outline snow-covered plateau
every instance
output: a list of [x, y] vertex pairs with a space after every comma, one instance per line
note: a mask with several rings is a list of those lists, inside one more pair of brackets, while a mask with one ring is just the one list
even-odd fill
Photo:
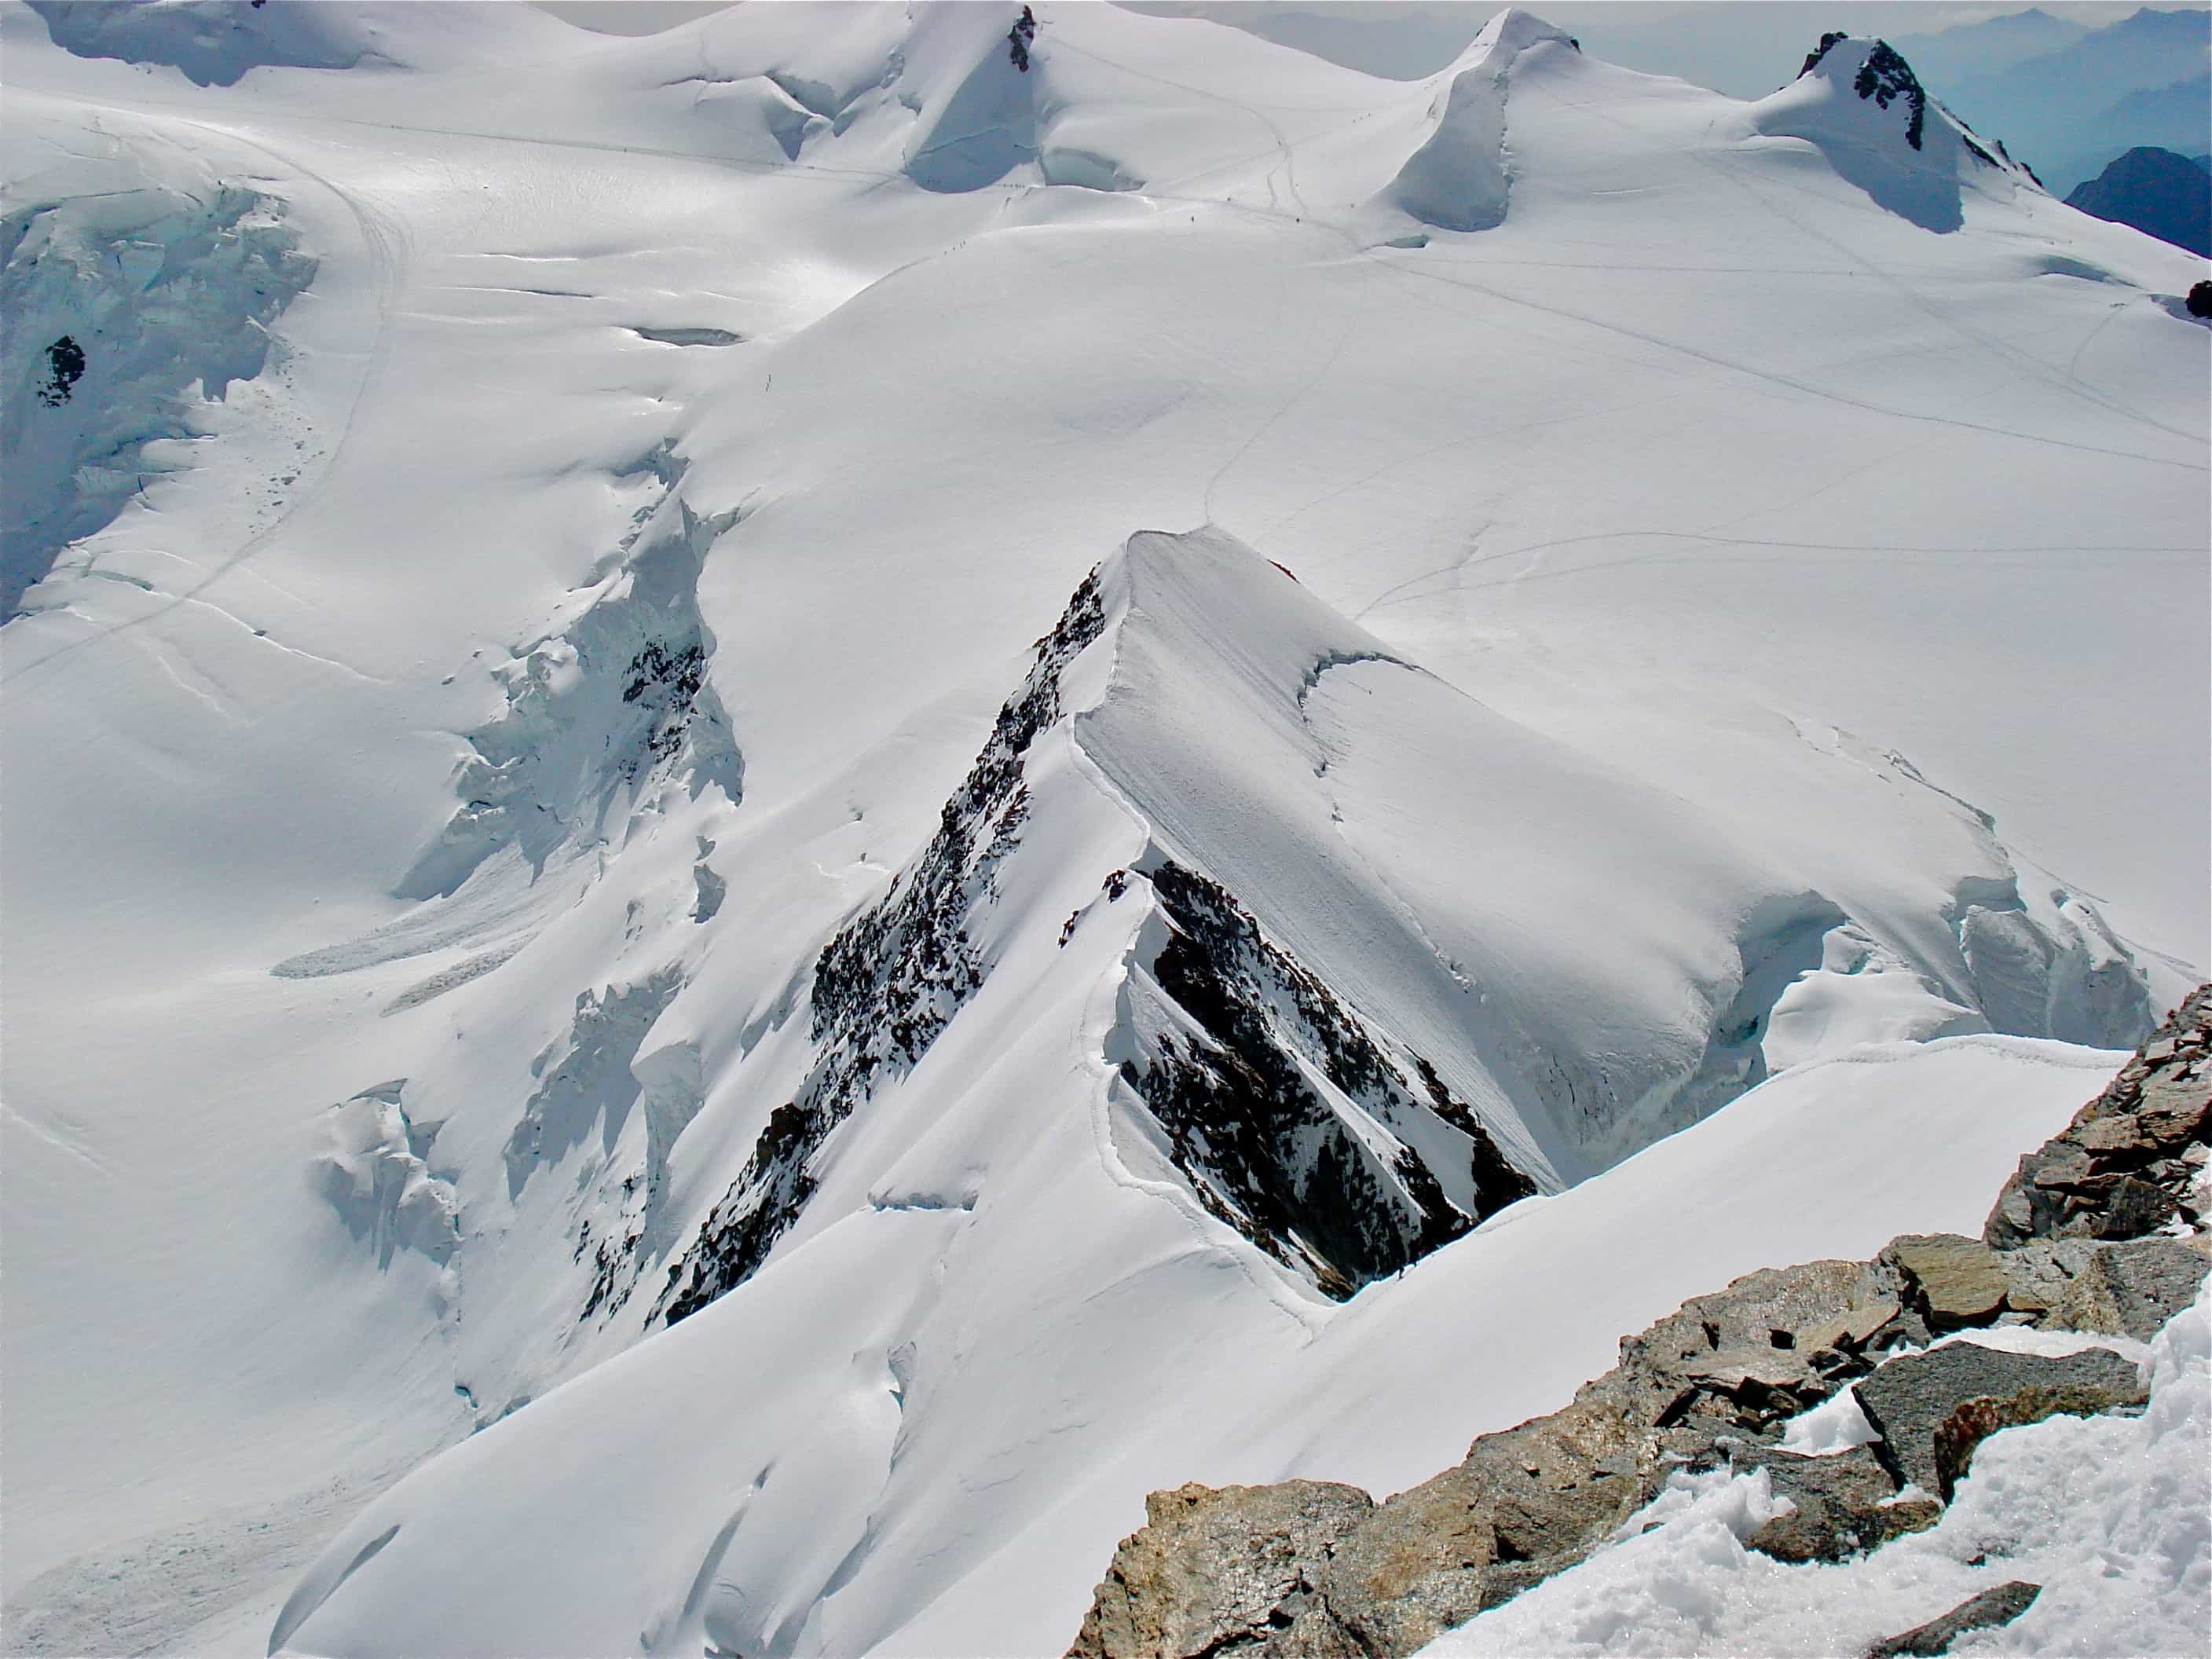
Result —
[[[748, 3], [647, 38], [592, 36], [520, 3], [0, 0], [0, 1582], [10, 1653], [909, 1656], [1061, 1653], [1152, 1490], [1305, 1478], [1400, 1492], [1607, 1370], [1621, 1338], [1744, 1273], [1979, 1227], [1999, 1182], [2104, 1085], [2209, 963], [2212, 332], [2183, 305], [2201, 260], [2059, 203], [1875, 40], [1826, 38], [1752, 103], [1609, 66], [1517, 9], [1426, 82], [1382, 81], [1215, 23], [1071, 3]], [[1828, 1598], [1736, 1541], [1762, 1497], [1721, 1473], [1626, 1542], [1444, 1638], [1469, 1652], [1752, 1650], [1844, 1603], [1911, 1610], [1961, 1581], [1941, 1529]], [[2026, 1528], [2055, 1488], [2203, 1445], [2203, 1304], [2147, 1346], [2148, 1414], [2008, 1430], [1964, 1528]], [[2117, 1519], [2100, 1555], [2039, 1542], [2053, 1573], [2191, 1548], [2156, 1617], [2185, 1621], [2207, 1593], [2205, 1532]]]

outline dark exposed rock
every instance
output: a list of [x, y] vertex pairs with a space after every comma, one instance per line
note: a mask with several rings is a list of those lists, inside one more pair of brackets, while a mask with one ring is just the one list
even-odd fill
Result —
[[[1536, 1188], [1433, 1065], [1363, 1015], [1264, 931], [1235, 894], [1158, 850], [1103, 881], [1106, 902], [1146, 885], [1158, 917], [1129, 963], [1121, 1079], [1158, 1124], [1170, 1158], [1205, 1208], [1291, 1270], [1337, 1297], [1404, 1267]], [[1032, 744], [1062, 716], [1061, 674], [1106, 629], [1104, 592], [1094, 571], [1047, 637], [928, 842], [876, 902], [857, 913], [830, 939], [815, 964], [808, 1003], [814, 1060], [789, 1098], [769, 1115], [750, 1158], [670, 1272], [657, 1314], [679, 1321], [753, 1273], [816, 1194], [824, 1147], [842, 1123], [890, 1079], [908, 1074], [981, 988], [993, 965], [979, 945], [999, 897], [1000, 866], [1020, 846], [1030, 807], [1027, 771]], [[626, 700], [665, 683], [681, 690], [698, 672], [696, 659], [659, 645], [639, 649], [623, 690]], [[696, 866], [704, 916], [713, 878]], [[1071, 941], [1087, 906], [1069, 917], [1060, 943]]]
[[71, 387], [83, 376], [87, 360], [83, 349], [73, 337], [64, 333], [46, 348], [49, 372], [46, 382], [38, 387], [38, 398], [46, 407], [58, 407], [70, 399]]
[[1037, 26], [1031, 7], [1024, 5], [1019, 16], [1008, 33], [1009, 53], [1010, 60], [1018, 71], [1026, 74], [1030, 67], [1031, 50]]
[[2212, 986], [2197, 989], [2063, 1133], [2025, 1158], [2003, 1189], [1984, 1229], [1984, 1242], [2002, 1250], [2042, 1237], [2124, 1239], [2144, 1237], [2179, 1218], [2199, 1221], [2191, 1190], [2193, 1149], [2207, 1146], [2212, 1103]]
[[1948, 1502], [1981, 1440], [2001, 1428], [2032, 1423], [2056, 1414], [2085, 1415], [2142, 1402], [2147, 1396], [2135, 1364], [2107, 1350], [2094, 1349], [2060, 1358], [2010, 1353], [1963, 1340], [1921, 1353], [1890, 1359], [1856, 1385], [1857, 1400], [1869, 1421], [1882, 1437], [1877, 1455], [1895, 1476]]
[[[1331, 1295], [1344, 1296], [1464, 1233], [1481, 1215], [1535, 1190], [1425, 1060], [1397, 1060], [1319, 978], [1265, 936], [1243, 907], [1220, 885], [1170, 860], [1148, 874], [1169, 929], [1147, 972], [1173, 1009], [1154, 1016], [1141, 1055], [1124, 1062], [1122, 1077], [1165, 1130], [1172, 1158], [1210, 1212]], [[1437, 1115], [1469, 1138], [1474, 1213], [1454, 1206], [1433, 1171], [1401, 1137], [1411, 1120]], [[1396, 1143], [1395, 1156], [1377, 1149], [1378, 1137], [1356, 1132], [1311, 1081], [1317, 1073]]]
[[908, 1072], [981, 983], [986, 967], [969, 936], [969, 921], [995, 896], [994, 872], [1014, 847], [1029, 807], [1023, 767], [1035, 737], [1060, 716], [1060, 675], [1104, 630], [1103, 603], [1095, 571], [1078, 589], [1054, 629], [1037, 643], [1024, 684], [1001, 708], [993, 732], [960, 789], [943, 807], [936, 835], [882, 899], [854, 918], [830, 940], [815, 965], [811, 1032], [821, 1052], [794, 1099], [774, 1109], [739, 1176], [714, 1207], [692, 1248], [672, 1264], [659, 1311], [676, 1323], [751, 1275], [817, 1188], [811, 1163], [826, 1139], [884, 1078]]
[[1471, 1167], [1477, 1217], [1485, 1217], [1521, 1199], [1534, 1195], [1538, 1188], [1528, 1175], [1511, 1164], [1486, 1128], [1478, 1120], [1471, 1109], [1451, 1092], [1426, 1057], [1414, 1056], [1416, 1070], [1435, 1112], [1468, 1137], [1471, 1143]]
[[1900, 1499], [1896, 1481], [1871, 1449], [1862, 1445], [1832, 1455], [1804, 1456], [1765, 1447], [1737, 1449], [1730, 1461], [1738, 1474], [1765, 1468], [1773, 1495], [1789, 1500], [1793, 1510], [1765, 1523], [1743, 1539], [1746, 1546], [1786, 1563], [1835, 1562], [1936, 1523], [1942, 1508], [1933, 1498]]
[[[670, 647], [657, 640], [647, 641], [629, 664], [621, 699], [626, 703], [647, 703], [655, 714], [644, 737], [646, 750], [653, 761], [665, 761], [682, 747], [690, 714], [702, 682], [705, 663], [704, 647], [697, 641]], [[631, 761], [629, 775], [635, 776], [639, 763]]]
[[1940, 1618], [1875, 1644], [1866, 1651], [1866, 1659], [1904, 1659], [1905, 1655], [1922, 1659], [1948, 1653], [1951, 1643], [1969, 1632], [2002, 1626], [2019, 1618], [2037, 1598], [2040, 1586], [2014, 1580], [1980, 1593]]
[[1849, 38], [1845, 31], [1831, 31], [1823, 34], [1816, 48], [1808, 55], [1799, 72], [1801, 77], [1815, 68], [1834, 46]]
[[1887, 109], [1893, 100], [1903, 99], [1909, 109], [1906, 141], [1915, 150], [1923, 147], [1926, 94], [1905, 61], [1886, 42], [1877, 40], [1854, 81], [1854, 89], [1862, 100], [1872, 98], [1880, 108]]

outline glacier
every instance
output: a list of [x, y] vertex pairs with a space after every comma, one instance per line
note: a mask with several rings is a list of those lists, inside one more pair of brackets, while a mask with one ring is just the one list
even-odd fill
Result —
[[1516, 9], [1425, 82], [1382, 81], [1210, 22], [1047, 3], [1023, 68], [995, 4], [743, 5], [644, 38], [591, 37], [520, 4], [3, 4], [6, 491], [0, 802], [4, 1601], [11, 1650], [358, 1654], [1060, 1651], [1151, 1486], [1308, 1475], [1395, 1490], [1604, 1369], [1616, 1338], [1736, 1272], [1978, 1220], [1989, 1187], [2096, 1089], [2207, 965], [2208, 332], [2170, 304], [2203, 273], [2187, 254], [2073, 210], [1850, 37], [1754, 102], [1612, 67]]

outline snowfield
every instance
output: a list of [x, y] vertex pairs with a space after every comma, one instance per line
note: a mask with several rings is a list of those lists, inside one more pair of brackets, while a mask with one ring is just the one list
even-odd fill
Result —
[[[1211, 23], [1048, 3], [1022, 69], [1010, 5], [745, 5], [644, 39], [590, 37], [521, 5], [5, 3], [0, 873], [4, 873], [4, 1579], [9, 1650], [67, 1652], [969, 1654], [1060, 1651], [1151, 1487], [1307, 1475], [1396, 1490], [1606, 1368], [1620, 1336], [1753, 1267], [1871, 1252], [1899, 1231], [1976, 1230], [1997, 1181], [2089, 1096], [2207, 963], [2208, 331], [2179, 312], [2197, 261], [2065, 206], [1903, 82], [1863, 97], [1874, 45], [1844, 39], [1757, 103], [1612, 68], [1516, 10], [1428, 82], [1382, 82]], [[1753, 1577], [1713, 1495], [1484, 1621], [1466, 1641], [1605, 1643], [1636, 1550]], [[1770, 1585], [1680, 1626], [1685, 1644], [1758, 1645], [1814, 1604]], [[2154, 1461], [2204, 1420], [2158, 1402], [2142, 1423], [2043, 1425]], [[1954, 1588], [1941, 1529], [1873, 1597]], [[2202, 1309], [2160, 1348], [2161, 1402], [2202, 1371]]]

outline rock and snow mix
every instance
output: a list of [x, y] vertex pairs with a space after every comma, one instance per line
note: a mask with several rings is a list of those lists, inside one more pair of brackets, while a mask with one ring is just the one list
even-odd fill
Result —
[[[1459, 1464], [1378, 1504], [1357, 1488], [1313, 1482], [1156, 1492], [1099, 1586], [1070, 1659], [1193, 1658], [1232, 1647], [1266, 1659], [1442, 1653], [1942, 1652], [1965, 1631], [2005, 1626], [2039, 1605], [2027, 1651], [2185, 1652], [2212, 1617], [2212, 1339], [2205, 1291], [2212, 1237], [2195, 1201], [2196, 1176], [2212, 1151], [2212, 986], [2207, 986], [2043, 1149], [2023, 1158], [1978, 1239], [1947, 1234], [1899, 1236], [1869, 1261], [1824, 1261], [1749, 1273], [1621, 1341], [1620, 1363], [1557, 1411], [1477, 1438]], [[1880, 1625], [1936, 1587], [1974, 1583], [1960, 1604], [1882, 1641]], [[2057, 1425], [2145, 1407], [2126, 1431]], [[2113, 1168], [2052, 1170], [2088, 1144]], [[2024, 1188], [2044, 1200], [2022, 1223]]]
[[1624, 1541], [1423, 1649], [1436, 1659], [1488, 1656], [1729, 1653], [1784, 1656], [1856, 1652], [2006, 1581], [2038, 1584], [2040, 1594], [2012, 1621], [1958, 1640], [1948, 1650], [1962, 1654], [2193, 1656], [2203, 1652], [2212, 1612], [2212, 1300], [2203, 1293], [2159, 1334], [2142, 1366], [2150, 1399], [2142, 1415], [2061, 1416], [2006, 1431], [1976, 1450], [1972, 1470], [1935, 1528], [1843, 1563], [1789, 1565], [1746, 1548], [1743, 1540], [1774, 1513], [1765, 1474], [1688, 1476], [1634, 1519]]
[[[1407, 1487], [1606, 1369], [1618, 1337], [1753, 1269], [1980, 1224], [1972, 1202], [2065, 1117], [2197, 975], [2207, 819], [2204, 711], [2172, 684], [2203, 653], [2207, 335], [2173, 313], [2197, 271], [2181, 254], [2056, 204], [1875, 42], [1828, 40], [1790, 88], [1752, 105], [1611, 68], [1517, 11], [1425, 82], [1382, 82], [1209, 23], [1068, 5], [745, 5], [645, 40], [594, 39], [521, 4], [5, 3], [2, 865], [6, 877], [3, 1591], [11, 1648], [381, 1652], [962, 1653], [1061, 1647], [1146, 1492], [1193, 1480]], [[2146, 1281], [2063, 1228], [2085, 1192], [2150, 1204], [2133, 1150], [2091, 1137], [2023, 1176], [2011, 1298], [2123, 1308]], [[1988, 1273], [1923, 1242], [1911, 1269], [1967, 1305]]]

